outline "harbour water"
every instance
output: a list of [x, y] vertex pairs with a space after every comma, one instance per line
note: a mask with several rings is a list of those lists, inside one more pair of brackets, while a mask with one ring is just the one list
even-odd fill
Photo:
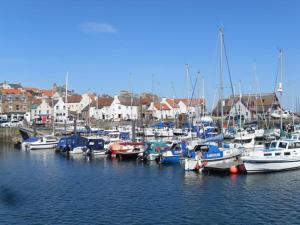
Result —
[[279, 173], [247, 175], [227, 175], [186, 173], [181, 166], [160, 166], [156, 164], [146, 164], [134, 162], [111, 160], [104, 158], [89, 159], [83, 156], [68, 158], [50, 151], [35, 151], [27, 152], [13, 149], [13, 147], [2, 145], [0, 151], [0, 224], [161, 224], [300, 224], [300, 171], [294, 171]]

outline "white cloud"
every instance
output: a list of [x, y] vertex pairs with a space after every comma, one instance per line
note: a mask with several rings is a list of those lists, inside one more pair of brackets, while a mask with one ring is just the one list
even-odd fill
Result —
[[92, 22], [87, 22], [79, 25], [79, 29], [83, 32], [88, 33], [117, 33], [118, 31], [113, 25], [108, 23]]

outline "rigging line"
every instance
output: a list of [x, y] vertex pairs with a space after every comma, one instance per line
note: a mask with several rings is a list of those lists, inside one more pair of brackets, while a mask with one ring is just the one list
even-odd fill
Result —
[[[278, 80], [279, 70], [280, 61], [280, 57], [278, 57], [277, 65], [276, 70], [275, 82], [274, 86], [274, 90], [273, 93], [275, 97], [276, 95], [276, 89]], [[273, 108], [275, 103], [273, 102], [277, 99], [273, 99], [271, 106], [271, 111]], [[269, 128], [271, 121], [271, 116], [269, 116], [268, 125]]]
[[[191, 97], [191, 99], [192, 100], [194, 96], [196, 87], [197, 87], [198, 77], [197, 75], [194, 85], [193, 83], [193, 89]], [[192, 101], [191, 101], [190, 102], [190, 108], [192, 105]]]
[[255, 85], [257, 88], [258, 93], [259, 91], [259, 97], [261, 102], [261, 106], [263, 113], [263, 118], [265, 121], [266, 128], [269, 129], [267, 121], [265, 114], [265, 111], [263, 103], [262, 96], [260, 88], [259, 80], [258, 79], [256, 69], [256, 65], [255, 67], [255, 71], [254, 75]]
[[[234, 90], [233, 85], [231, 74], [229, 63], [228, 59], [226, 46], [225, 44], [224, 35], [223, 37], [223, 41], [224, 53], [226, 61], [227, 68], [229, 76], [231, 88], [232, 93], [233, 97], [233, 101], [235, 102], [235, 94]], [[235, 103], [234, 107], [235, 105], [235, 112], [237, 116], [237, 107]], [[240, 125], [241, 127], [241, 124]]]

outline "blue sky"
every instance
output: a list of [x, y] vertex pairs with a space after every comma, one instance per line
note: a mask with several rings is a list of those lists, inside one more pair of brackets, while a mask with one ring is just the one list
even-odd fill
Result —
[[[241, 82], [243, 93], [249, 93], [251, 84], [253, 84], [253, 61], [257, 66], [257, 75], [261, 92], [271, 92], [274, 88], [279, 47], [284, 50], [284, 104], [291, 106], [296, 95], [300, 95], [297, 91], [300, 74], [299, 15], [300, 2], [296, 0], [228, 0], [224, 1], [214, 0], [68, 0], [0, 0], [0, 79], [12, 82], [21, 82], [25, 85], [49, 88], [53, 82], [63, 84], [65, 77], [65, 72], [69, 71], [70, 87], [78, 92], [93, 91], [100, 93], [117, 94], [119, 90], [133, 88], [134, 92], [152, 91], [152, 73], [154, 78], [154, 91], [160, 95], [181, 97], [187, 95], [184, 72], [186, 63], [190, 64], [192, 76], [195, 76], [199, 70], [205, 79], [205, 94], [211, 102], [219, 82], [218, 67], [218, 28], [224, 26], [225, 39], [234, 84]], [[225, 86], [229, 85], [228, 74], [225, 75]]]

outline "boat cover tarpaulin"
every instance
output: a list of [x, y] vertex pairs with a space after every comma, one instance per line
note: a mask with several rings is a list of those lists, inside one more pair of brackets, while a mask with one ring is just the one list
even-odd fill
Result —
[[213, 159], [222, 158], [223, 156], [223, 151], [219, 151], [221, 150], [216, 146], [212, 145], [208, 145], [209, 149], [209, 151], [204, 153], [204, 155], [203, 159]]

